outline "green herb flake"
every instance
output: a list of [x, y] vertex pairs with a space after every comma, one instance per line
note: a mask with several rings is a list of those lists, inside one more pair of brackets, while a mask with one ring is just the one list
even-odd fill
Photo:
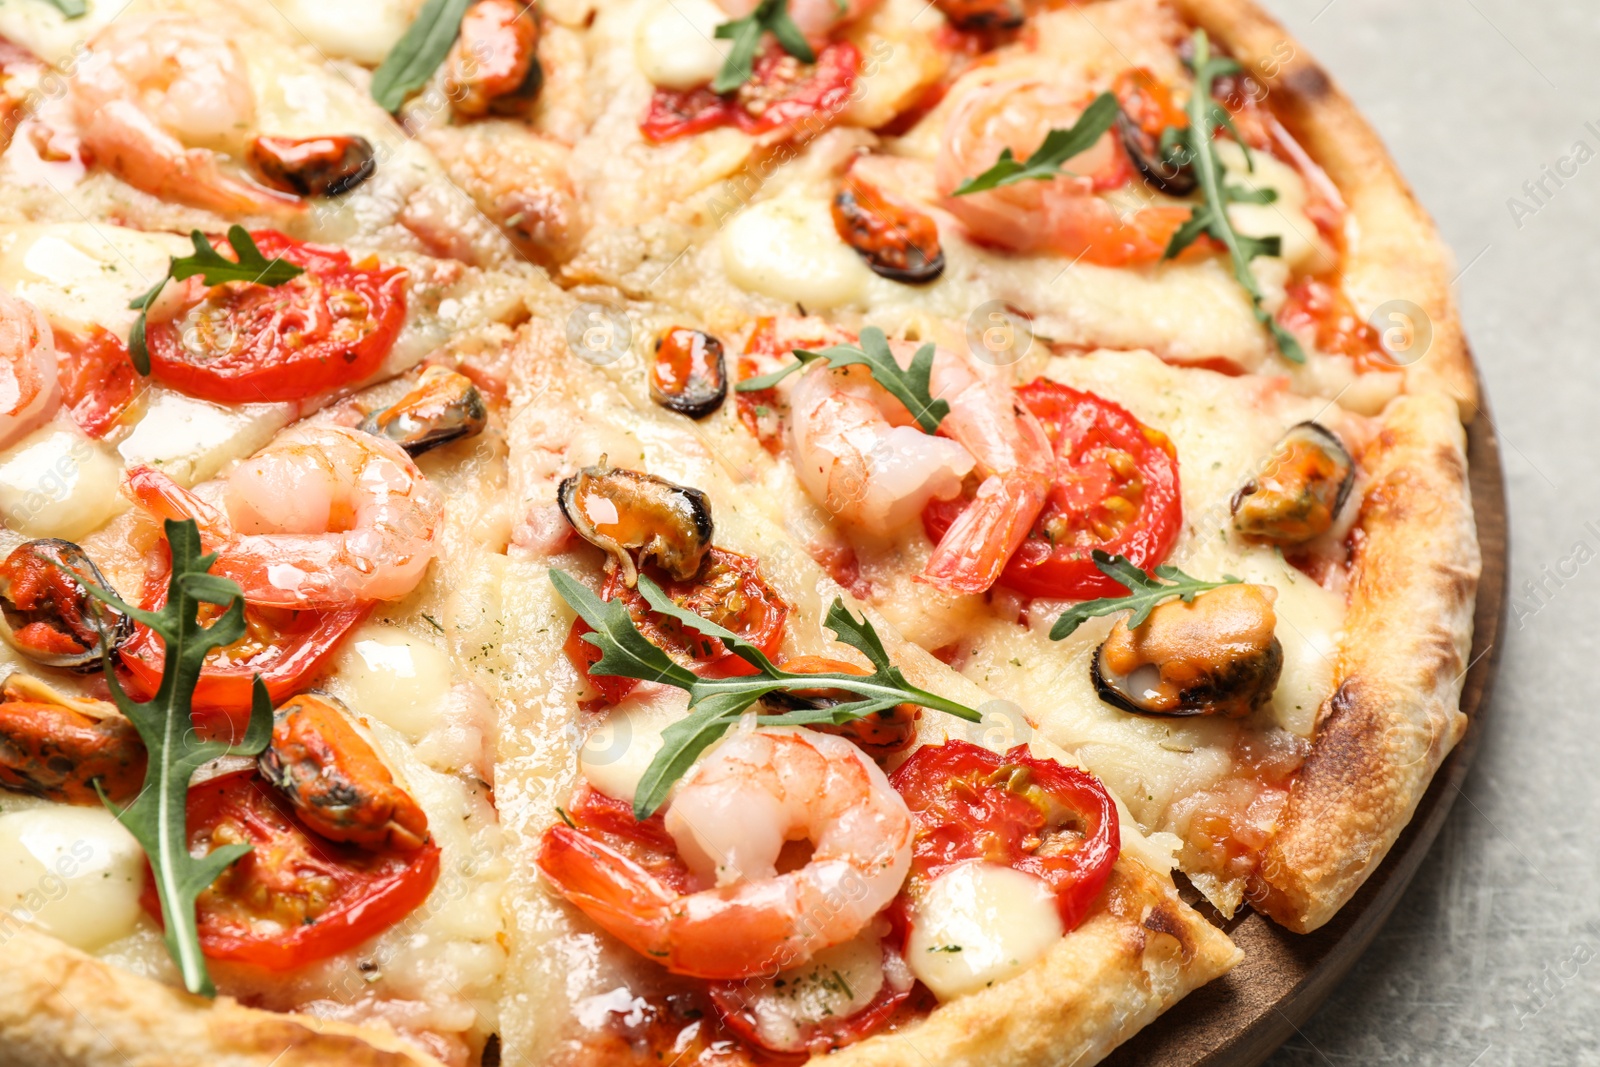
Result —
[[1199, 593], [1231, 584], [1241, 584], [1241, 579], [1226, 574], [1221, 581], [1211, 582], [1193, 578], [1172, 565], [1162, 565], [1155, 568], [1155, 578], [1151, 577], [1121, 554], [1114, 557], [1097, 548], [1092, 551], [1093, 562], [1101, 572], [1129, 589], [1129, 595], [1085, 601], [1068, 609], [1057, 619], [1050, 632], [1051, 640], [1061, 640], [1073, 633], [1091, 617], [1108, 615], [1127, 610], [1132, 612], [1126, 623], [1130, 629], [1142, 625], [1156, 606], [1175, 595], [1188, 604]]

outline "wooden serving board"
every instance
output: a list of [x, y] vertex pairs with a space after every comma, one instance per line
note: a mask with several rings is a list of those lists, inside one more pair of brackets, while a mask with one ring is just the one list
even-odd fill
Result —
[[1442, 765], [1408, 825], [1381, 866], [1331, 923], [1309, 935], [1292, 934], [1246, 907], [1226, 923], [1195, 895], [1193, 902], [1232, 936], [1246, 957], [1234, 971], [1196, 991], [1105, 1059], [1105, 1067], [1256, 1067], [1310, 1017], [1375, 938], [1428, 853], [1464, 781], [1483, 730], [1482, 718], [1495, 678], [1505, 617], [1509, 541], [1504, 481], [1497, 438], [1485, 407], [1468, 429], [1469, 475], [1483, 562], [1474, 620], [1474, 638], [1460, 706], [1469, 718], [1466, 734]]

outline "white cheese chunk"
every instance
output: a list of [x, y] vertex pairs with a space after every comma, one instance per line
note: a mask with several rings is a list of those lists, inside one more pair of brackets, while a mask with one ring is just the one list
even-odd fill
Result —
[[603, 723], [586, 737], [579, 752], [580, 771], [591, 787], [607, 796], [632, 802], [643, 774], [663, 745], [661, 731], [687, 714], [688, 693], [670, 686], [643, 684], [609, 710]]
[[8, 528], [31, 537], [57, 537], [75, 541], [104, 523], [128, 506], [118, 491], [122, 467], [102, 446], [86, 437], [71, 424], [58, 423], [38, 429], [0, 455], [0, 515]]
[[[7, 229], [0, 237], [0, 286], [39, 307], [56, 328], [85, 328], [95, 324], [125, 338], [138, 313], [128, 307], [129, 301], [144, 292], [166, 274], [169, 256], [193, 252], [187, 241], [175, 234], [146, 233], [117, 226], [76, 223], [44, 226], [26, 225]], [[1, 10], [24, 5], [0, 5]]]
[[661, 0], [651, 5], [639, 23], [634, 40], [635, 57], [640, 70], [652, 84], [669, 89], [691, 89], [714, 80], [732, 43], [714, 38], [716, 26], [729, 20], [727, 13], [711, 0]]
[[740, 1001], [747, 1010], [764, 1045], [777, 1049], [799, 1048], [810, 1028], [832, 1019], [848, 1018], [871, 1004], [886, 982], [882, 932], [873, 925], [861, 936], [817, 953], [807, 964], [779, 972], [775, 978], [758, 977], [741, 982]]
[[286, 403], [222, 405], [159, 387], [152, 387], [145, 415], [117, 448], [127, 466], [144, 464], [159, 469], [187, 488], [213, 477], [232, 461], [246, 457], [264, 447], [278, 431], [292, 421], [295, 406]]
[[0, 815], [0, 915], [33, 923], [67, 943], [89, 951], [132, 933], [142, 913], [139, 901], [145, 878], [143, 854], [134, 838], [109, 812], [99, 808], [50, 805]]
[[917, 906], [906, 959], [914, 975], [942, 1000], [970, 993], [1019, 973], [1043, 956], [1064, 934], [1054, 894], [1040, 879], [1012, 868], [977, 862], [954, 868], [935, 879]]
[[370, 623], [357, 631], [338, 658], [326, 687], [359, 715], [372, 717], [415, 742], [439, 723], [451, 685], [451, 661], [445, 653], [395, 627]]
[[346, 58], [371, 66], [379, 64], [409, 27], [418, 5], [412, 0], [340, 0], [335, 5], [322, 0], [276, 0], [274, 5], [282, 16], [321, 53], [330, 58]]
[[721, 234], [723, 268], [734, 285], [786, 302], [798, 302], [810, 311], [859, 303], [873, 276], [858, 255], [838, 238], [826, 200], [797, 193], [788, 193], [752, 205], [733, 218]]

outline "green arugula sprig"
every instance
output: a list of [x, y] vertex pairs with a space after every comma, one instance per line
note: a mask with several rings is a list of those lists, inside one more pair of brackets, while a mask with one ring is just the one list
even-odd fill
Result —
[[721, 642], [756, 671], [751, 676], [703, 679], [674, 661], [641, 633], [620, 601], [602, 599], [567, 573], [553, 568], [548, 574], [558, 593], [594, 631], [583, 638], [603, 653], [600, 660], [588, 668], [591, 674], [619, 676], [669, 684], [690, 692], [689, 715], [663, 731], [663, 747], [652, 760], [639, 784], [634, 803], [636, 818], [647, 819], [662, 805], [670, 789], [702, 753], [733, 726], [747, 709], [771, 693], [833, 688], [846, 690], [862, 699], [825, 707], [803, 707], [762, 717], [762, 724], [797, 726], [846, 723], [908, 702], [974, 722], [982, 720], [977, 711], [912, 685], [891, 661], [876, 631], [865, 618], [856, 619], [837, 597], [827, 613], [826, 624], [841, 642], [861, 651], [874, 668], [868, 676], [839, 673], [796, 674], [778, 669], [762, 650], [733, 632], [677, 605], [649, 578], [641, 575], [636, 586], [652, 609]]
[[373, 74], [370, 87], [371, 97], [388, 112], [394, 113], [410, 94], [423, 86], [447, 56], [460, 31], [461, 21], [472, 0], [426, 0], [416, 17]]
[[1256, 319], [1269, 330], [1279, 351], [1288, 362], [1305, 363], [1305, 354], [1296, 338], [1263, 306], [1264, 294], [1250, 264], [1256, 256], [1279, 256], [1282, 240], [1276, 235], [1258, 239], [1236, 232], [1227, 211], [1230, 204], [1271, 204], [1278, 198], [1273, 189], [1249, 189], [1227, 183], [1226, 174], [1215, 147], [1214, 130], [1219, 126], [1229, 131], [1243, 150], [1250, 170], [1254, 169], [1250, 151], [1238, 134], [1226, 109], [1210, 95], [1216, 78], [1243, 70], [1231, 57], [1212, 56], [1206, 31], [1197, 29], [1193, 36], [1195, 85], [1186, 107], [1189, 123], [1186, 129], [1166, 131], [1161, 142], [1169, 160], [1175, 154], [1186, 156], [1192, 163], [1202, 194], [1202, 202], [1193, 208], [1189, 219], [1174, 233], [1162, 258], [1173, 259], [1202, 235], [1210, 236], [1227, 250], [1236, 280], [1249, 296]]
[[59, 10], [66, 19], [71, 20], [79, 18], [86, 14], [87, 8], [85, 0], [47, 0], [52, 6]]
[[720, 94], [731, 92], [752, 78], [754, 60], [763, 34], [769, 31], [788, 54], [806, 63], [814, 62], [816, 57], [800, 30], [789, 15], [787, 0], [762, 0], [748, 16], [719, 24], [714, 31], [715, 38], [733, 41], [725, 61], [711, 85], [713, 91]]
[[1063, 640], [1090, 618], [1131, 610], [1127, 623], [1130, 630], [1144, 624], [1153, 609], [1174, 595], [1188, 604], [1199, 593], [1231, 584], [1240, 584], [1241, 580], [1226, 574], [1221, 581], [1211, 582], [1193, 578], [1172, 565], [1161, 565], [1155, 568], [1155, 577], [1151, 577], [1124, 556], [1111, 556], [1098, 548], [1092, 551], [1092, 560], [1101, 572], [1128, 588], [1130, 592], [1125, 596], [1102, 598], [1077, 604], [1061, 614], [1050, 631], [1051, 640]]
[[1066, 129], [1052, 129], [1038, 148], [1024, 161], [1017, 161], [1009, 147], [1003, 149], [995, 164], [981, 174], [963, 181], [950, 195], [961, 196], [1019, 183], [1026, 180], [1048, 180], [1063, 174], [1062, 167], [1067, 161], [1092, 147], [1115, 123], [1119, 109], [1118, 101], [1112, 93], [1106, 92], [1096, 97], [1072, 126]]
[[798, 369], [818, 360], [826, 360], [829, 366], [834, 368], [856, 365], [866, 366], [876, 381], [904, 404], [925, 432], [933, 434], [949, 411], [948, 402], [931, 397], [929, 382], [936, 346], [932, 343], [923, 344], [914, 354], [909, 368], [902, 369], [892, 353], [885, 334], [880, 328], [868, 326], [860, 332], [859, 345], [839, 344], [819, 352], [795, 350], [796, 362], [774, 372], [737, 383], [736, 391], [749, 392], [771, 388]]
[[[222, 846], [197, 859], [189, 850], [186, 803], [191, 778], [203, 764], [223, 756], [254, 756], [267, 746], [273, 725], [271, 699], [259, 675], [254, 679], [251, 715], [245, 735], [237, 744], [198, 740], [191, 719], [191, 701], [207, 654], [245, 635], [243, 590], [233, 581], [208, 573], [216, 554], [202, 555], [197, 525], [191, 520], [164, 524], [171, 551], [172, 567], [167, 600], [161, 611], [133, 608], [108, 590], [83, 582], [89, 594], [144, 624], [165, 641], [165, 656], [161, 683], [152, 700], [142, 703], [132, 700], [119, 683], [108, 646], [102, 648], [103, 668], [113, 700], [137, 731], [147, 750], [147, 771], [137, 799], [119, 810], [102, 792], [102, 801], [134, 836], [150, 860], [163, 917], [167, 947], [189, 992], [210, 997], [215, 993], [200, 946], [196, 920], [196, 898], [230, 865], [251, 849], [245, 844]], [[209, 626], [199, 625], [200, 604], [226, 606], [226, 611]]]
[[128, 347], [133, 363], [140, 374], [150, 374], [150, 360], [146, 337], [148, 309], [170, 280], [181, 281], [199, 274], [208, 287], [231, 281], [242, 281], [273, 287], [281, 285], [304, 273], [304, 269], [281, 258], [267, 259], [259, 250], [248, 232], [242, 226], [232, 225], [227, 232], [227, 240], [237, 259], [222, 256], [200, 230], [190, 231], [195, 255], [183, 257], [170, 257], [168, 272], [155, 286], [129, 303], [129, 309], [141, 311], [130, 333]]

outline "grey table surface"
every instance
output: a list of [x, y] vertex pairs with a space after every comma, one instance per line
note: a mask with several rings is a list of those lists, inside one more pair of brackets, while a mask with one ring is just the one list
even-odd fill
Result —
[[1372, 948], [1314, 1017], [1268, 1062], [1274, 1067], [1321, 1065], [1600, 1065], [1600, 735], [1593, 670], [1600, 658], [1600, 351], [1600, 3], [1595, 0], [1265, 0], [1267, 6], [1350, 94], [1379, 132], [1458, 257], [1458, 293], [1503, 450], [1511, 511], [1511, 600], [1498, 681], [1476, 765], [1418, 876]]

